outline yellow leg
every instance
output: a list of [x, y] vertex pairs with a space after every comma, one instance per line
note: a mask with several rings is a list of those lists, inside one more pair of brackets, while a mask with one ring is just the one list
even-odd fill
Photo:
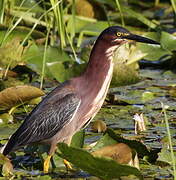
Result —
[[72, 169], [72, 167], [70, 163], [65, 159], [63, 161], [67, 169]]
[[52, 156], [50, 155], [48, 155], [44, 162], [44, 166], [43, 169], [44, 173], [48, 173], [50, 162], [50, 160]]

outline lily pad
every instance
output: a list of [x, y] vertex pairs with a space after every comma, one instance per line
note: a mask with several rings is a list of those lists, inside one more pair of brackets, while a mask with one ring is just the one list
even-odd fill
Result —
[[61, 152], [60, 156], [65, 159], [72, 163], [83, 170], [89, 172], [89, 173], [98, 177], [102, 179], [107, 180], [115, 178], [119, 178], [123, 176], [134, 175], [138, 177], [139, 179], [143, 179], [143, 178], [139, 170], [138, 169], [127, 165], [123, 165], [119, 164], [115, 161], [111, 159], [101, 157], [95, 157], [88, 152], [82, 149], [78, 148], [70, 147], [67, 145], [63, 143], [59, 143], [58, 147]]
[[112, 138], [106, 133], [103, 137], [98, 140], [95, 146], [94, 145], [92, 149], [91, 150], [91, 151], [95, 151], [102, 148], [103, 147], [115, 144], [118, 142]]

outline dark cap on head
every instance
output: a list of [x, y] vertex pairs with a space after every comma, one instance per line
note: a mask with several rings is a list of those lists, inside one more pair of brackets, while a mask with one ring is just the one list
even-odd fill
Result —
[[[137, 35], [131, 33], [126, 29], [122, 27], [118, 26], [112, 26], [107, 28], [100, 34], [99, 38], [103, 38], [105, 35], [107, 39], [107, 36], [113, 40], [117, 39], [118, 40], [118, 39], [125, 40], [132, 40], [138, 42], [146, 43], [151, 44], [161, 44], [151, 39]], [[121, 41], [116, 41], [119, 43]]]

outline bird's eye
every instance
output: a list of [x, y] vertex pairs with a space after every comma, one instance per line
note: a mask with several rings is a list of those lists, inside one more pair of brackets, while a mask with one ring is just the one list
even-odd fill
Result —
[[130, 34], [127, 33], [119, 32], [118, 31], [116, 35], [119, 37], [124, 36], [128, 36]]
[[118, 31], [116, 35], [119, 37], [122, 36], [123, 33], [119, 32]]

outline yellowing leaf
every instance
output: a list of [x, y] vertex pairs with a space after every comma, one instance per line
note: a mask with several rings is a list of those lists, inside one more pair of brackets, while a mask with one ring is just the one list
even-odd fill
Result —
[[24, 85], [25, 86], [21, 86], [11, 87], [6, 89], [0, 92], [0, 109], [9, 109], [13, 107], [24, 103], [30, 100], [44, 95], [44, 92], [41, 90], [37, 88], [32, 86]]
[[118, 163], [125, 164], [129, 164], [132, 159], [132, 152], [131, 148], [127, 145], [123, 143], [117, 143], [119, 144], [115, 144], [107, 146], [106, 146], [100, 149], [93, 152], [92, 151], [92, 155], [97, 156], [109, 157], [118, 162]]

